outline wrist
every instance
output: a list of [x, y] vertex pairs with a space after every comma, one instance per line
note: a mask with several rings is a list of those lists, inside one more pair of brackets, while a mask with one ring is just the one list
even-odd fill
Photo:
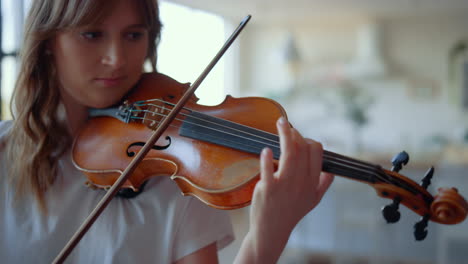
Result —
[[262, 247], [271, 247], [273, 243], [273, 245], [277, 247], [282, 246], [281, 250], [284, 248], [294, 227], [295, 226], [287, 225], [283, 222], [280, 224], [276, 223], [270, 221], [269, 223], [263, 223], [265, 224], [257, 223], [253, 223], [251, 222], [248, 234], [255, 241], [257, 246]]
[[281, 233], [276, 230], [262, 230], [251, 228], [245, 237], [243, 242], [237, 260], [242, 260], [237, 263], [276, 263], [283, 251], [288, 241], [290, 232], [283, 230]]

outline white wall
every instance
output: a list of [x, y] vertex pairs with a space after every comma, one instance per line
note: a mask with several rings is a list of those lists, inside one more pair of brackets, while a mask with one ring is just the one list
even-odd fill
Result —
[[[430, 139], [435, 136], [442, 136], [455, 141], [468, 125], [468, 119], [459, 105], [454, 102], [454, 91], [450, 91], [448, 85], [448, 51], [454, 43], [463, 38], [468, 38], [468, 31], [465, 27], [468, 23], [468, 18], [460, 16], [435, 18], [431, 17], [383, 19], [378, 21], [382, 29], [382, 53], [389, 71], [385, 77], [377, 80], [367, 80], [356, 83], [374, 100], [368, 110], [369, 122], [362, 130], [362, 142], [365, 148], [373, 152], [393, 153], [404, 148], [418, 155], [435, 149]], [[295, 25], [265, 24], [252, 22], [243, 35], [240, 54], [239, 75], [240, 80], [238, 90], [239, 95], [257, 95], [271, 97], [280, 101], [288, 111], [291, 120], [305, 135], [319, 139], [333, 147], [343, 151], [350, 151], [349, 142], [353, 140], [350, 123], [340, 115], [338, 110], [323, 102], [332, 89], [330, 83], [318, 82], [320, 78], [330, 78], [335, 74], [345, 71], [356, 56], [357, 48], [357, 33], [362, 25], [368, 22], [367, 18], [349, 18], [343, 21], [310, 21]], [[288, 36], [293, 36], [302, 59], [301, 72], [295, 80], [285, 64], [284, 51]], [[300, 92], [295, 97], [291, 90], [296, 79]]]
[[[444, 137], [454, 145], [461, 146], [461, 134], [468, 126], [468, 115], [454, 100], [457, 93], [448, 86], [448, 52], [454, 43], [463, 38], [468, 39], [468, 16], [455, 15], [435, 17], [407, 17], [378, 19], [382, 29], [382, 54], [389, 71], [383, 76], [354, 83], [373, 100], [367, 111], [369, 122], [363, 127], [359, 135], [362, 145], [359, 153], [356, 152], [355, 137], [351, 124], [342, 114], [343, 103], [333, 91], [339, 90], [333, 81], [343, 77], [356, 56], [358, 35], [361, 26], [373, 20], [364, 17], [348, 18], [344, 20], [312, 20], [297, 24], [265, 24], [253, 21], [243, 34], [239, 45], [236, 72], [239, 85], [230, 91], [237, 96], [264, 96], [276, 99], [287, 109], [291, 122], [305, 135], [322, 141], [327, 148], [345, 154], [371, 159], [388, 168], [391, 156], [404, 149], [410, 153], [411, 159], [407, 169], [402, 172], [419, 183], [428, 165], [436, 165], [435, 181], [430, 190], [433, 194], [438, 186], [459, 187], [461, 195], [468, 196], [465, 173], [468, 163], [454, 165], [443, 156], [445, 150], [430, 139], [436, 136]], [[377, 263], [382, 263], [381, 257], [438, 263], [452, 263], [447, 260], [447, 244], [455, 234], [459, 242], [468, 244], [467, 224], [456, 226], [444, 226], [430, 223], [428, 239], [424, 242], [414, 242], [411, 226], [420, 218], [408, 210], [402, 209], [402, 221], [393, 225], [385, 225], [380, 213], [380, 207], [392, 201], [377, 198], [372, 189], [346, 180], [338, 180], [318, 208], [305, 218], [292, 237], [288, 246], [313, 251], [323, 251], [338, 255], [367, 255]], [[302, 59], [301, 69], [294, 75], [285, 64], [284, 49], [288, 36], [293, 36]], [[461, 258], [468, 256], [460, 250]]]

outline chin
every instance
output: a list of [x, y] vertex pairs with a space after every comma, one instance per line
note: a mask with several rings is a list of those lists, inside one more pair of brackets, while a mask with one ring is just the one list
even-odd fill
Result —
[[[107, 108], [115, 105], [120, 103], [123, 99], [126, 94], [130, 91], [136, 81], [134, 82], [130, 82], [126, 81], [126, 82], [116, 86], [110, 87], [105, 87], [99, 86], [95, 89], [89, 92], [87, 96], [86, 105], [93, 108]], [[84, 99], [86, 98], [81, 98]]]
[[98, 100], [96, 100], [92, 102], [88, 102], [87, 106], [91, 108], [108, 108], [113, 106], [121, 102], [121, 97], [117, 98], [107, 97], [106, 98]]

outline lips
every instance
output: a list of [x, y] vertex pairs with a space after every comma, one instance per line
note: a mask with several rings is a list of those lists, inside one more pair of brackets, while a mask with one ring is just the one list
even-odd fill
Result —
[[118, 85], [123, 82], [126, 78], [125, 76], [121, 76], [117, 77], [109, 77], [95, 78], [95, 82], [96, 81], [101, 84], [105, 86], [113, 86]]

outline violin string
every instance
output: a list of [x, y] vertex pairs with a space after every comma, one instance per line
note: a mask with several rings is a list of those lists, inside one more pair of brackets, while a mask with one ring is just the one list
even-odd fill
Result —
[[[371, 169], [363, 167], [361, 164], [350, 158], [345, 157], [340, 155], [340, 158], [337, 158], [329, 154], [333, 152], [330, 152], [325, 150], [323, 154], [327, 162], [333, 164], [338, 171], [345, 172], [351, 177], [359, 179], [363, 179], [361, 172], [375, 177], [379, 179], [383, 182], [392, 183], [387, 180], [374, 171], [378, 166], [374, 165]], [[235, 143], [246, 146], [256, 149], [259, 154], [263, 147], [257, 147], [233, 141], [228, 139], [222, 138], [225, 141]], [[160, 123], [152, 119], [137, 117], [132, 117], [135, 119], [145, 120]], [[270, 143], [270, 147], [277, 150], [279, 149], [279, 145], [271, 145]], [[181, 126], [173, 125], [169, 125], [174, 128], [178, 128]], [[191, 122], [194, 126], [201, 126], [201, 125]], [[202, 126], [209, 129], [212, 129], [208, 127]], [[188, 120], [183, 122], [189, 122]], [[355, 172], [351, 172], [352, 169]]]
[[[255, 128], [249, 127], [250, 129], [254, 129], [260, 133], [267, 134], [276, 138], [278, 138], [278, 140], [274, 140], [258, 135], [247, 132], [227, 126], [207, 120], [194, 116], [192, 118], [196, 119], [219, 126], [232, 130], [256, 137], [271, 142], [276, 145], [268, 145], [271, 146], [275, 146], [280, 143], [278, 136], [272, 133]], [[345, 160], [350, 158], [336, 153], [330, 152], [325, 150], [324, 152], [327, 152], [332, 155], [339, 159], [343, 159]], [[371, 169], [373, 169], [377, 166], [363, 161], [358, 161], [362, 166], [366, 166]], [[226, 131], [212, 128], [213, 127], [202, 126], [206, 128], [219, 132], [226, 133]], [[190, 123], [194, 125], [201, 126], [201, 125], [181, 119], [177, 119], [178, 121]], [[152, 104], [148, 104], [148, 105], [165, 110], [165, 108], [158, 105]], [[171, 103], [166, 102], [159, 99], [151, 99], [150, 101], [159, 101], [171, 105]], [[184, 109], [191, 112], [196, 112], [202, 114], [202, 113], [195, 111], [189, 108]], [[146, 110], [140, 110], [154, 115], [154, 112]], [[242, 136], [233, 133], [229, 133], [228, 134], [240, 137]], [[236, 123], [236, 124], [247, 128], [248, 127], [244, 125], [240, 124]], [[166, 115], [159, 113], [155, 113], [159, 115], [163, 116], [167, 116]], [[254, 140], [255, 142], [260, 143], [265, 143], [260, 141]], [[187, 114], [180, 114], [187, 116]], [[249, 138], [245, 138], [248, 139], [253, 139]]]
[[[359, 164], [363, 165], [367, 165], [370, 169], [371, 167], [375, 173], [376, 178], [382, 181], [390, 184], [397, 185], [401, 186], [401, 185], [397, 180], [399, 179], [396, 179], [388, 178], [388, 175], [383, 172], [381, 166], [359, 160]], [[337, 153], [331, 152], [324, 150], [324, 152], [328, 152], [329, 154], [330, 155], [335, 157], [339, 160], [346, 160], [344, 161], [355, 160], [353, 159]]]
[[[234, 136], [239, 137], [253, 141], [258, 143], [262, 143], [268, 146], [272, 147], [276, 147], [275, 143], [278, 143], [275, 141], [264, 138], [261, 139], [263, 139], [271, 141], [269, 144], [261, 141], [246, 137], [243, 137], [237, 134], [228, 132], [224, 130], [221, 130], [207, 126], [201, 125], [194, 122], [189, 121], [176, 118], [175, 120], [188, 123], [197, 126], [209, 129], [218, 132]], [[159, 121], [152, 120], [152, 119], [137, 117], [132, 117], [132, 119], [137, 119], [160, 123]], [[147, 110], [136, 110], [139, 112], [147, 112]], [[162, 114], [153, 112], [152, 114], [155, 114], [165, 116]], [[180, 126], [173, 125], [175, 126], [173, 127], [179, 128]], [[201, 118], [195, 117], [193, 118], [197, 119]], [[254, 137], [256, 135], [250, 134]], [[242, 131], [238, 130], [240, 131], [238, 132], [244, 132]], [[249, 134], [251, 133], [247, 133], [245, 134]]]
[[[208, 121], [202, 120], [210, 123], [217, 125], [222, 126], [228, 129], [235, 130], [242, 133], [248, 134], [255, 137], [264, 139], [265, 140], [269, 140], [273, 144], [269, 144], [255, 139], [243, 137], [242, 138], [251, 140], [257, 143], [261, 143], [274, 148], [278, 148], [279, 141], [271, 140], [267, 138], [240, 130]], [[224, 130], [221, 130], [206, 126], [203, 126], [199, 124], [185, 120], [178, 119], [176, 120], [189, 123], [193, 125], [199, 126], [220, 132], [238, 137], [242, 137], [239, 135], [231, 132], [231, 133]], [[367, 167], [370, 169], [375, 169], [376, 166], [365, 162], [361, 162], [361, 164], [356, 164], [362, 167]], [[344, 156], [340, 155], [335, 155], [337, 162], [340, 158], [345, 162], [350, 162], [348, 158]], [[164, 116], [163, 114], [159, 113], [152, 112], [147, 110], [139, 110], [137, 111]], [[334, 157], [326, 154], [331, 154], [332, 153], [324, 150], [325, 156], [329, 156], [332, 158]], [[192, 118], [203, 120], [201, 118], [197, 117]], [[151, 106], [158, 107], [157, 105], [153, 105]], [[256, 129], [258, 131], [265, 132], [260, 130]], [[261, 151], [261, 149], [256, 148]], [[277, 135], [271, 134], [275, 136]], [[153, 122], [155, 121], [151, 120]], [[243, 143], [238, 143], [241, 144]]]
[[[204, 121], [204, 122], [211, 123], [218, 126], [225, 127], [225, 128], [246, 134], [268, 141], [270, 141], [275, 144], [277, 144], [280, 142], [277, 140], [271, 140], [271, 139], [237, 129], [217, 123], [194, 116], [192, 118]], [[236, 124], [247, 128], [254, 129], [261, 133], [267, 134], [276, 138], [278, 138], [278, 136], [272, 133], [255, 128], [236, 123]], [[334, 156], [339, 159], [340, 158], [345, 160], [350, 158], [336, 153], [330, 152], [325, 150], [324, 152], [328, 152], [329, 154]], [[366, 166], [370, 168], [375, 168], [376, 165], [362, 161], [358, 161], [361, 165]], [[172, 105], [173, 104], [159, 99], [152, 99], [146, 101], [159, 101], [166, 104]], [[182, 122], [186, 122], [190, 123], [194, 125], [201, 126], [201, 125], [181, 119], [175, 119]], [[184, 109], [191, 112], [195, 112], [199, 113], [203, 115], [202, 113], [196, 111], [189, 108], [184, 107]], [[155, 107], [160, 108], [164, 110], [165, 108], [158, 105], [152, 104], [147, 104]], [[211, 127], [203, 126], [205, 128], [211, 129], [220, 132], [226, 132], [224, 131], [218, 130]], [[154, 112], [146, 110], [138, 110], [143, 111], [154, 115]], [[158, 113], [155, 113], [165, 117], [166, 115]], [[241, 136], [234, 134], [230, 134], [235, 136], [242, 137]], [[187, 116], [187, 114], [180, 114]]]
[[[244, 131], [230, 127], [217, 123], [194, 116], [191, 117], [199, 120], [209, 123], [222, 127], [229, 129], [259, 138], [275, 143], [279, 142], [274, 140], [273, 140], [257, 135]], [[248, 127], [244, 125], [236, 123], [236, 124], [241, 126], [245, 128], [249, 128], [258, 131], [256, 132], [267, 134], [276, 138], [278, 136], [272, 133], [265, 131], [252, 127]], [[203, 115], [204, 114], [186, 107], [182, 108], [185, 110]], [[163, 110], [167, 109], [165, 108], [155, 104], [145, 104], [155, 107], [160, 108]], [[166, 116], [166, 115], [158, 113], [155, 113], [164, 117]], [[176, 119], [179, 121], [185, 122], [187, 121], [180, 119]], [[155, 114], [154, 113], [154, 112], [148, 111], [147, 113]], [[179, 114], [182, 115], [187, 116], [187, 114], [181, 113]], [[131, 110], [134, 111], [146, 111], [144, 110]], [[150, 101], [154, 101], [159, 99], [153, 99]], [[161, 102], [165, 103], [166, 102], [161, 100]], [[208, 127], [204, 126], [206, 127], [204, 128], [210, 128]], [[224, 132], [222, 131], [217, 131], [220, 132]], [[141, 106], [143, 105], [138, 105]]]
[[[271, 142], [275, 145], [270, 145], [268, 146], [276, 147], [279, 142], [278, 140], [274, 140], [254, 134], [250, 133], [237, 129], [216, 123], [208, 120], [204, 120], [196, 116], [192, 116], [192, 118], [204, 121], [205, 122], [210, 123], [232, 130], [253, 136]], [[197, 126], [201, 126], [218, 132], [225, 133], [239, 137], [242, 136], [232, 133], [228, 133], [225, 131], [206, 126], [203, 126], [199, 124], [185, 120], [176, 118], [177, 121], [186, 122]], [[351, 158], [336, 153], [330, 152], [325, 150], [324, 152], [334, 156], [338, 159], [348, 160]], [[375, 169], [376, 165], [361, 161], [359, 161], [360, 165], [365, 166], [371, 169]], [[167, 115], [146, 110], [135, 110], [141, 112], [149, 113], [153, 115], [156, 114], [164, 117]], [[266, 133], [277, 138], [278, 136], [274, 134], [254, 128], [252, 128], [262, 133]], [[160, 108], [164, 110], [165, 108], [158, 105], [152, 104], [148, 104], [154, 107]], [[260, 141], [254, 140], [255, 142], [260, 143], [265, 143]], [[196, 112], [188, 108], [185, 109], [189, 111]], [[237, 124], [246, 127], [248, 127], [241, 124]], [[188, 115], [183, 113], [180, 115]], [[353, 160], [354, 163], [358, 160]], [[150, 101], [158, 100], [154, 99]], [[251, 128], [253, 127], [249, 127], [247, 128]], [[150, 120], [153, 121], [155, 120]]]
[[[356, 170], [365, 173], [370, 174], [384, 182], [391, 183], [389, 180], [384, 177], [380, 173], [376, 173], [376, 171], [379, 167], [375, 165], [365, 162], [357, 160], [338, 154], [324, 150], [324, 156], [337, 167], [337, 165], [344, 166], [345, 171], [347, 168]], [[205, 127], [205, 128], [215, 130], [222, 133], [226, 133], [235, 136], [254, 141], [267, 145], [273, 148], [278, 148], [279, 142], [257, 135], [253, 134], [216, 123], [212, 122], [208, 120], [204, 120], [198, 117], [192, 117], [194, 118], [202, 120], [209, 123], [212, 123], [218, 126], [222, 126], [228, 129], [233, 130], [256, 137], [261, 138], [268, 141], [271, 141], [276, 144], [269, 144], [250, 138], [231, 133], [221, 130], [191, 122], [189, 122], [193, 125]], [[150, 111], [145, 109], [143, 110], [139, 109], [131, 111], [137, 112], [141, 112], [148, 113], [154, 115], [167, 116], [158, 112]], [[138, 106], [147, 106], [147, 105], [169, 111], [170, 109], [154, 104], [143, 104], [139, 103]], [[159, 123], [158, 121], [151, 119], [144, 118], [138, 117], [131, 117], [134, 119], [139, 119], [146, 120]], [[252, 128], [260, 132], [269, 134], [275, 136], [274, 134], [254, 128]], [[171, 103], [156, 99], [147, 101], [159, 101], [171, 105]], [[260, 152], [263, 147], [254, 147]], [[188, 121], [176, 118], [177, 121], [188, 122]], [[193, 112], [197, 112], [185, 107], [184, 109]], [[181, 113], [181, 115], [187, 116], [187, 114]], [[175, 125], [170, 125], [174, 127], [180, 127]], [[241, 124], [237, 124], [246, 127], [248, 127]]]
[[366, 174], [370, 176], [373, 176], [383, 182], [390, 183], [392, 183], [385, 178], [386, 177], [381, 177], [381, 176], [378, 171], [379, 167], [375, 165], [373, 169], [368, 169], [361, 167], [359, 163], [356, 164], [356, 163], [351, 160], [353, 159], [347, 159], [347, 161], [343, 163], [343, 160], [334, 158], [333, 156], [329, 156], [324, 154], [324, 157], [328, 157], [328, 161], [332, 162], [338, 169], [341, 169], [345, 171], [349, 174], [351, 172], [355, 179], [356, 178], [361, 178], [363, 177], [359, 177], [362, 173]]
[[[210, 123], [232, 130], [246, 134], [272, 142], [274, 144], [267, 144], [261, 141], [250, 138], [242, 137], [238, 134], [226, 132], [225, 130], [221, 130], [206, 126], [203, 126], [199, 124], [185, 120], [177, 119], [178, 121], [190, 123], [190, 124], [207, 128], [219, 132], [251, 140], [258, 143], [264, 144], [271, 147], [278, 147], [279, 141], [275, 141], [261, 136], [250, 133], [237, 129], [206, 120], [200, 118], [195, 116], [191, 117], [202, 121]], [[376, 169], [376, 166], [372, 164], [360, 161], [359, 160], [359, 165], [366, 167], [370, 169]], [[342, 159], [349, 162], [349, 158], [338, 154], [333, 155], [338, 159]], [[147, 113], [160, 115], [165, 116], [164, 114], [154, 112], [146, 110], [136, 110], [141, 111]], [[277, 135], [264, 131], [258, 129], [254, 129], [259, 132], [264, 133], [268, 133], [273, 136], [277, 138]], [[148, 104], [154, 107], [165, 108], [158, 105], [152, 104]], [[326, 155], [327, 153], [332, 154], [332, 152], [324, 151]], [[194, 112], [193, 110], [186, 108], [188, 110]], [[151, 101], [157, 100], [156, 98]], [[180, 115], [186, 115], [185, 113]], [[354, 159], [353, 162], [357, 162]], [[241, 125], [245, 127], [247, 126]]]
[[[353, 164], [349, 164], [349, 168], [358, 169], [366, 173], [370, 173], [377, 178], [385, 182], [389, 181], [383, 178], [378, 174], [375, 173], [375, 165], [359, 161], [356, 163], [357, 160], [351, 160], [351, 159], [341, 155], [336, 155], [341, 159], [345, 158], [345, 161], [355, 163]], [[156, 115], [166, 116], [163, 114], [154, 112], [146, 110], [135, 110], [133, 111], [149, 113], [153, 115], [158, 114]], [[339, 159], [335, 159], [333, 156], [329, 156], [329, 160], [333, 162], [336, 166], [342, 163]], [[166, 108], [153, 104], [146, 104], [157, 108], [161, 108], [166, 111]], [[370, 167], [371, 170], [365, 170], [359, 169], [362, 165]], [[265, 142], [259, 142], [268, 145], [274, 148], [277, 148], [277, 145], [273, 145], [264, 143]], [[178, 121], [189, 122], [185, 120], [177, 119]], [[235, 136], [240, 137], [240, 136], [236, 134], [228, 133]], [[200, 126], [200, 125], [192, 122], [193, 125]], [[225, 131], [216, 130], [219, 132], [226, 133]], [[210, 127], [202, 126], [209, 129], [214, 129]], [[193, 110], [187, 108], [185, 109], [193, 112]], [[250, 134], [256, 137], [260, 137], [258, 135]], [[233, 128], [224, 126], [227, 128], [232, 130]], [[155, 122], [155, 120], [149, 119], [150, 121]], [[240, 132], [245, 133], [247, 132], [238, 130]], [[250, 138], [246, 138], [244, 139], [253, 140]], [[144, 104], [140, 104], [140, 106], [144, 106]], [[195, 117], [194, 118], [200, 119], [202, 118]], [[266, 141], [270, 139], [264, 138]], [[222, 125], [214, 123], [217, 125], [223, 126]], [[211, 121], [203, 120], [207, 122]], [[327, 157], [326, 153], [324, 156]], [[261, 149], [258, 149], [258, 153], [259, 151]], [[258, 131], [265, 132], [260, 130]], [[277, 143], [279, 142], [274, 142]]]
[[[205, 120], [195, 116], [192, 116], [193, 119], [197, 119], [209, 123], [231, 130], [231, 132], [224, 130], [217, 129], [212, 127], [202, 125], [192, 122], [178, 118], [175, 119], [175, 120], [188, 123], [197, 126], [209, 129], [218, 132], [253, 141], [257, 143], [264, 144], [271, 147], [276, 147], [279, 141], [278, 140], [274, 140], [237, 129], [220, 124], [207, 120]], [[158, 115], [163, 117], [167, 116], [166, 115], [156, 112], [145, 110], [132, 110], [132, 112], [140, 112], [149, 113], [153, 115]], [[258, 138], [254, 139], [248, 137], [244, 137], [234, 132], [239, 132], [245, 134]], [[259, 132], [268, 133], [268, 132], [257, 129], [256, 128], [248, 127], [249, 128], [254, 129]], [[265, 140], [271, 142], [269, 143], [263, 142], [258, 139], [261, 139]], [[247, 126], [241, 124], [237, 124], [242, 126], [247, 128]], [[142, 119], [144, 118], [139, 118], [131, 117], [134, 119]], [[278, 136], [270, 133], [272, 136], [276, 137]], [[156, 122], [155, 120], [149, 119], [152, 122]], [[160, 107], [155, 105], [151, 105], [155, 107]], [[180, 115], [188, 115], [182, 113]]]
[[382, 181], [382, 182], [391, 183], [390, 181], [386, 179], [385, 174], [380, 170], [382, 169], [380, 166], [363, 161], [355, 159], [336, 153], [330, 151], [324, 150], [324, 155], [325, 157], [329, 157], [329, 160], [333, 160], [336, 164], [340, 165], [344, 165], [351, 166], [351, 168], [355, 169], [359, 169], [359, 168], [363, 169], [367, 168], [369, 170], [365, 170], [362, 172], [367, 172], [372, 171], [373, 176]]
[[[205, 120], [195, 116], [192, 116], [192, 118], [202, 120], [202, 121], [214, 124], [218, 126], [224, 127], [228, 129], [237, 131], [246, 134], [269, 141], [273, 142], [275, 145], [280, 143], [278, 140], [273, 140], [257, 135], [240, 130], [207, 120]], [[349, 160], [350, 158], [336, 153], [330, 152], [325, 150], [324, 152], [328, 152], [328, 154], [332, 155], [339, 159]], [[376, 165], [362, 161], [358, 161], [361, 165], [366, 166], [370, 168], [375, 168]], [[266, 131], [260, 130], [256, 128], [248, 127], [256, 130], [261, 133], [267, 134], [278, 138], [278, 136], [272, 133]], [[172, 106], [174, 104], [158, 99], [151, 99], [145, 101], [148, 102], [158, 101]], [[199, 113], [203, 115], [202, 113], [196, 111], [189, 108], [184, 107], [184, 109], [191, 112], [195, 112]], [[158, 105], [152, 104], [147, 104], [164, 110], [165, 108]], [[207, 126], [203, 126], [203, 127], [221, 132], [226, 132], [224, 131], [218, 130]], [[180, 119], [176, 120], [183, 122], [188, 122], [188, 121]], [[148, 113], [155, 114], [154, 112], [143, 110]], [[164, 117], [167, 116], [159, 113], [155, 113]], [[247, 127], [247, 126], [241, 124], [235, 123], [244, 127]], [[201, 126], [192, 122], [190, 123], [194, 125]], [[235, 136], [242, 137], [241, 136], [234, 134], [230, 134]], [[182, 113], [180, 115], [188, 115]], [[358, 160], [352, 160], [355, 162]]]
[[[220, 137], [212, 136], [214, 138], [221, 138], [225, 141], [227, 142], [236, 143], [240, 145], [243, 145], [248, 147], [253, 148], [259, 153], [263, 148], [253, 146], [248, 144], [243, 144], [245, 143], [238, 142], [224, 138]], [[154, 120], [138, 117], [134, 117], [134, 119], [138, 119], [142, 120], [145, 119], [154, 122]], [[180, 126], [170, 124], [172, 125], [169, 126], [176, 128], [180, 128]], [[192, 122], [187, 122], [196, 126], [200, 126], [200, 125], [197, 124]], [[276, 148], [278, 147], [274, 145], [270, 145], [271, 148]], [[202, 127], [208, 128], [205, 126], [201, 126]], [[244, 138], [247, 139], [249, 138]], [[184, 121], [186, 122], [188, 121]]]

